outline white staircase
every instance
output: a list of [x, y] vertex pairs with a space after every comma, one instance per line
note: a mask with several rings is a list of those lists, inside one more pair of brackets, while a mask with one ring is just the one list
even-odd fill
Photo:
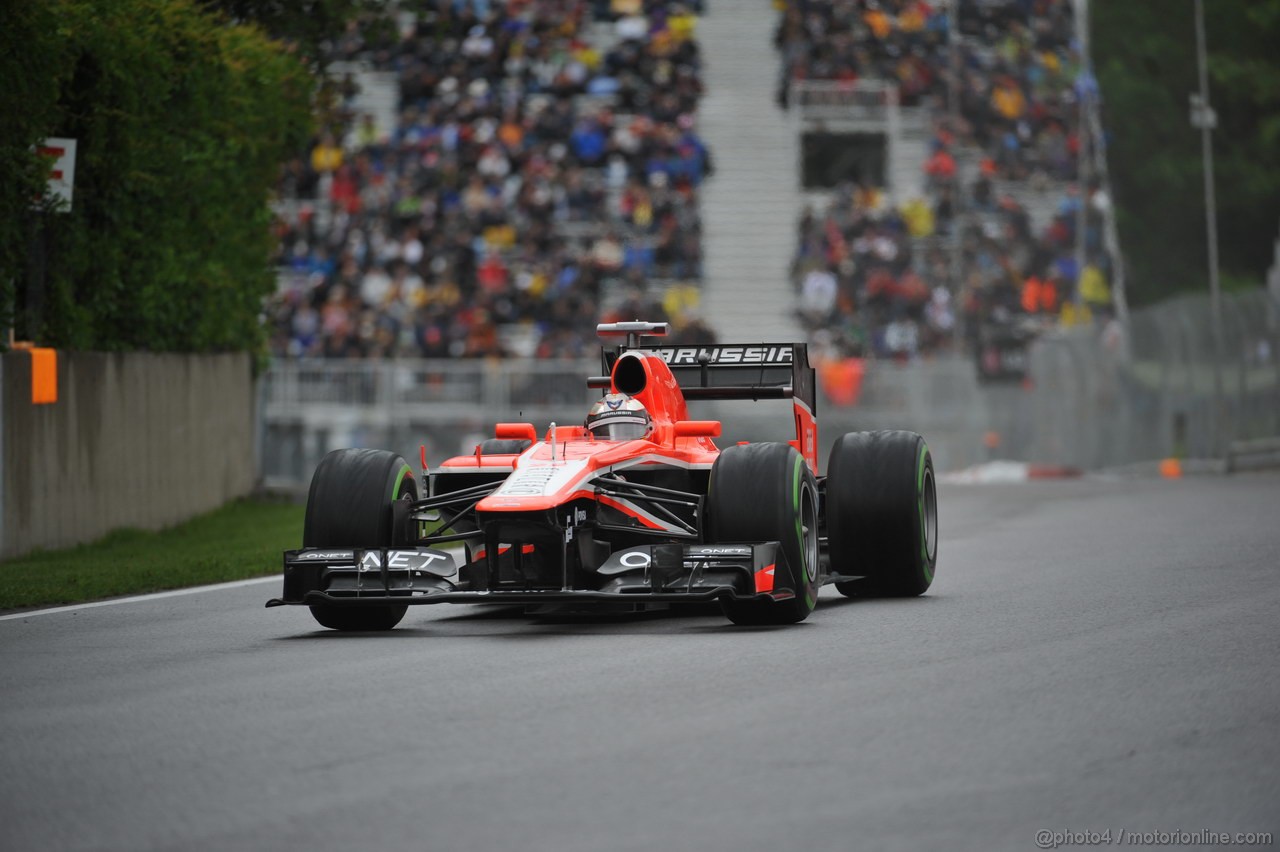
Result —
[[1040, 185], [1036, 185], [1028, 181], [998, 181], [995, 188], [997, 195], [1009, 195], [1026, 210], [1033, 226], [1033, 233], [1038, 236], [1053, 220], [1065, 198], [1069, 181], [1047, 181]]
[[901, 204], [912, 199], [925, 197], [925, 178], [924, 167], [928, 160], [930, 135], [927, 126], [914, 123], [908, 124], [904, 122], [898, 139], [887, 179], [890, 196], [894, 203]]
[[347, 140], [348, 147], [354, 147], [354, 134], [359, 125], [361, 116], [367, 114], [372, 115], [380, 138], [387, 138], [394, 132], [398, 119], [400, 91], [396, 72], [373, 70], [364, 64], [356, 62], [340, 62], [331, 64], [329, 71], [336, 78], [340, 78], [342, 74], [351, 73], [359, 89], [350, 106], [355, 117], [349, 131], [352, 137]]
[[799, 142], [797, 126], [773, 101], [781, 62], [771, 46], [776, 14], [768, 0], [738, 0], [733, 4], [715, 3], [698, 25], [707, 93], [699, 109], [699, 129], [714, 158], [716, 174], [705, 182], [701, 191], [705, 272], [702, 315], [723, 341], [800, 342], [805, 336], [794, 316], [796, 298], [788, 271], [796, 245], [796, 226], [802, 203], [799, 170]]

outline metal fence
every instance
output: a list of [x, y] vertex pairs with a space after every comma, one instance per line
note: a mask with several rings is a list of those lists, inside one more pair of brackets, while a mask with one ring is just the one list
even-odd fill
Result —
[[[818, 416], [824, 453], [840, 433], [865, 429], [906, 428], [927, 436], [940, 470], [955, 470], [997, 457], [1094, 469], [1168, 457], [1224, 458], [1230, 441], [1280, 436], [1280, 306], [1263, 290], [1224, 296], [1222, 354], [1215, 348], [1208, 297], [1185, 297], [1132, 313], [1127, 330], [1117, 323], [1045, 334], [1032, 345], [1026, 382], [980, 384], [972, 359], [956, 356], [904, 364], [868, 362], [857, 405], [842, 407], [820, 397]], [[501, 421], [532, 422], [540, 433], [550, 423], [579, 423], [598, 392], [587, 390], [585, 377], [600, 370], [598, 361], [347, 361], [275, 362], [259, 385], [259, 440], [262, 481], [270, 487], [305, 488], [316, 463], [330, 449], [347, 446], [389, 447], [414, 462], [423, 443], [430, 461], [469, 451]], [[787, 406], [766, 402], [748, 405], [706, 402], [691, 404], [691, 415], [724, 421], [723, 447], [737, 440], [784, 440], [793, 436]]]
[[1280, 333], [1277, 304], [1265, 290], [1224, 295], [1221, 348], [1216, 344], [1208, 296], [1186, 296], [1133, 312], [1127, 329], [1118, 324], [1073, 330], [1044, 336], [1031, 349], [1031, 387], [1005, 407], [1009, 449], [1015, 457], [1095, 468], [1173, 456], [1221, 459], [1232, 441], [1280, 435]]
[[585, 377], [600, 370], [599, 361], [515, 360], [422, 360], [376, 361], [348, 360], [276, 361], [263, 377], [259, 390], [259, 440], [262, 482], [269, 487], [304, 487], [320, 458], [331, 449], [352, 446], [390, 448], [415, 461], [424, 443], [431, 461], [466, 451], [483, 437], [491, 437], [494, 422], [517, 420], [538, 424], [580, 422], [596, 392], [587, 391]]
[[[318, 461], [328, 450], [350, 446], [390, 448], [416, 463], [420, 445], [425, 445], [429, 462], [472, 450], [477, 442], [492, 435], [493, 423], [507, 421], [532, 422], [540, 433], [551, 423], [579, 423], [598, 392], [587, 390], [585, 378], [601, 369], [598, 361], [328, 361], [274, 362], [259, 387], [259, 453], [262, 483], [271, 488], [304, 490]], [[865, 377], [859, 406], [841, 408], [819, 398], [822, 455], [840, 433], [861, 429], [910, 428], [928, 436], [939, 466], [959, 467], [982, 460], [982, 437], [987, 426], [981, 393], [968, 360], [954, 359], [901, 365], [884, 363], [872, 365]], [[723, 420], [722, 447], [740, 440], [787, 440], [795, 437], [790, 404], [784, 400], [744, 403], [703, 401], [690, 403], [691, 417]]]
[[1225, 459], [1231, 443], [1280, 436], [1280, 307], [1275, 296], [1262, 289], [1225, 295], [1222, 300], [1222, 347], [1216, 347], [1209, 296], [1184, 296], [1131, 313], [1127, 327], [1116, 322], [1056, 331], [1040, 336], [1029, 348], [1027, 377], [1023, 381], [979, 383], [972, 360], [951, 358], [905, 365], [869, 364], [859, 405], [842, 410], [828, 405], [821, 421], [827, 436], [851, 429], [910, 428], [927, 436], [941, 469], [957, 469], [990, 459], [1009, 459], [1094, 470], [1171, 457]]
[[925, 107], [900, 105], [898, 84], [881, 80], [864, 79], [855, 81], [813, 80], [794, 80], [789, 83], [788, 102], [804, 123], [843, 123], [866, 124], [872, 129], [895, 133], [904, 124], [912, 131], [928, 127], [929, 121]]

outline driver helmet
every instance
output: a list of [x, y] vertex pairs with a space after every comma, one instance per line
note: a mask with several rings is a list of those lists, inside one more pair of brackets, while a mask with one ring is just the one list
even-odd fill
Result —
[[609, 393], [596, 402], [590, 410], [585, 423], [587, 430], [597, 439], [617, 441], [639, 439], [648, 437], [652, 430], [652, 419], [645, 407], [639, 400], [622, 393]]

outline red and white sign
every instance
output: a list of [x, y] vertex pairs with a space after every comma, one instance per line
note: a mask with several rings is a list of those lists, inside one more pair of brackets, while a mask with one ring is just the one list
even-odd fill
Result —
[[54, 161], [47, 187], [47, 197], [53, 200], [57, 212], [67, 212], [71, 210], [74, 182], [77, 139], [50, 137], [37, 147], [37, 153]]

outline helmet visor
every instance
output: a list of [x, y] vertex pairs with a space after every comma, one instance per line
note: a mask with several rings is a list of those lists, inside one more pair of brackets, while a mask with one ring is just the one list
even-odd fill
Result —
[[646, 437], [649, 430], [649, 424], [635, 420], [613, 420], [594, 424], [591, 428], [592, 434], [598, 439], [616, 441], [640, 439]]

